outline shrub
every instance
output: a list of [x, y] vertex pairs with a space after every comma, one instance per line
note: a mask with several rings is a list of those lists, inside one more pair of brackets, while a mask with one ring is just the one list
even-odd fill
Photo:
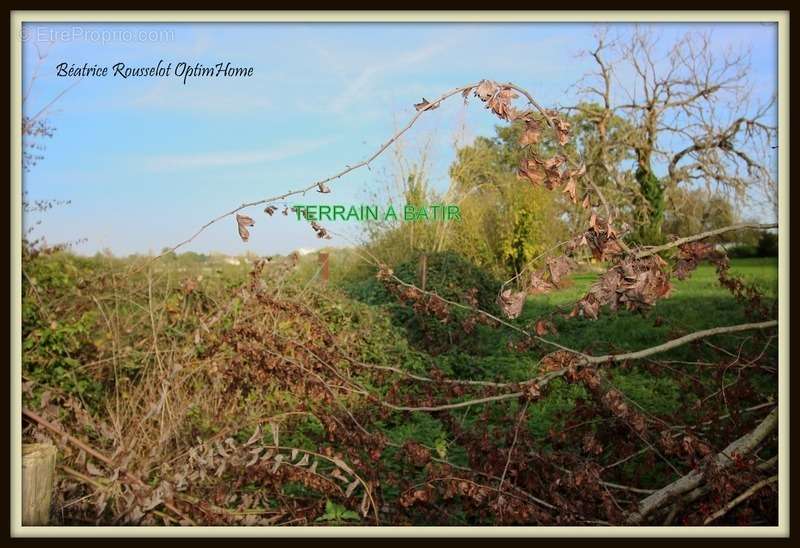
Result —
[[756, 244], [739, 243], [733, 246], [728, 248], [727, 253], [730, 258], [736, 258], [776, 257], [778, 254], [778, 238], [777, 234], [764, 232], [759, 236]]
[[[468, 338], [460, 322], [471, 313], [466, 309], [452, 307], [453, 319], [445, 324], [435, 318], [417, 315], [410, 306], [399, 302], [373, 275], [370, 279], [347, 284], [344, 289], [352, 297], [370, 304], [387, 305], [391, 311], [394, 323], [405, 327], [412, 342], [427, 351], [437, 354], [441, 349], [460, 345]], [[501, 283], [489, 273], [453, 251], [427, 254], [427, 275], [425, 289], [449, 301], [468, 304], [467, 295], [473, 290], [479, 309], [498, 314], [496, 299]], [[412, 258], [393, 267], [394, 274], [402, 281], [421, 286], [419, 269], [421, 254], [415, 254]]]
[[734, 258], [751, 258], [759, 256], [759, 251], [757, 246], [753, 245], [742, 244], [738, 244], [727, 249], [727, 253], [729, 257]]
[[[427, 276], [425, 289], [451, 301], [464, 302], [464, 297], [472, 288], [477, 289], [476, 298], [480, 308], [488, 311], [496, 310], [496, 299], [501, 283], [487, 271], [475, 265], [456, 252], [446, 251], [427, 254]], [[353, 280], [345, 286], [346, 291], [353, 297], [370, 304], [387, 304], [396, 302], [394, 298], [375, 277], [373, 268], [369, 274], [369, 279]], [[410, 259], [392, 267], [395, 275], [405, 282], [421, 286], [419, 271], [421, 254], [417, 253]]]
[[[501, 283], [485, 270], [475, 265], [457, 253], [452, 251], [428, 254], [427, 261], [427, 272], [426, 289], [446, 299], [456, 301], [463, 301], [465, 294], [472, 289], [477, 289], [476, 297], [480, 308], [485, 309], [491, 309], [496, 306], [495, 302]], [[418, 254], [414, 259], [405, 262], [397, 266], [394, 273], [402, 280], [411, 283], [420, 283], [418, 272], [421, 258]]]
[[777, 234], [766, 232], [764, 232], [760, 238], [757, 246], [758, 256], [763, 257], [774, 257], [778, 256], [778, 238]]

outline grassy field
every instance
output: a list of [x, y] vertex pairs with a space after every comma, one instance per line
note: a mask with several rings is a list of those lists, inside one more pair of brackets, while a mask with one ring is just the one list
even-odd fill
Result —
[[[588, 351], [594, 354], [627, 351], [648, 347], [691, 331], [746, 322], [745, 308], [734, 300], [728, 291], [719, 285], [714, 267], [702, 264], [687, 280], [673, 280], [674, 288], [669, 298], [658, 302], [654, 308], [644, 316], [625, 311], [604, 314], [597, 320], [563, 319], [557, 321], [558, 334], [551, 337], [554, 341], [569, 347]], [[518, 323], [527, 324], [557, 309], [568, 312], [576, 301], [582, 297], [599, 276], [595, 273], [575, 274], [571, 279], [573, 286], [547, 294], [529, 298]], [[758, 285], [768, 298], [777, 298], [777, 259], [737, 259], [732, 262], [732, 273]], [[503, 340], [488, 338], [484, 348], [503, 348]], [[680, 349], [676, 354], [686, 352]]]
[[[547, 337], [554, 342], [593, 354], [616, 353], [649, 347], [697, 330], [748, 322], [745, 307], [734, 299], [726, 289], [720, 286], [714, 267], [702, 264], [688, 280], [673, 280], [674, 288], [669, 298], [658, 302], [654, 308], [644, 315], [623, 310], [605, 313], [596, 321], [564, 317], [599, 277], [597, 272], [586, 272], [573, 275], [565, 288], [550, 293], [528, 298], [522, 314], [514, 323], [522, 328], [531, 329], [535, 321], [556, 311], [564, 312], [553, 317], [558, 332]], [[470, 378], [530, 378], [535, 372], [535, 367], [542, 353], [552, 349], [543, 347], [526, 354], [508, 351], [508, 343], [520, 337], [514, 331], [491, 329], [481, 327], [463, 348], [456, 349], [455, 355], [462, 365], [451, 364], [464, 376]], [[733, 259], [731, 270], [733, 274], [742, 276], [748, 283], [755, 283], [769, 299], [777, 299], [777, 259]], [[671, 359], [687, 359], [698, 352], [697, 346], [689, 346], [671, 351]], [[445, 355], [439, 358], [445, 367], [454, 359]]]

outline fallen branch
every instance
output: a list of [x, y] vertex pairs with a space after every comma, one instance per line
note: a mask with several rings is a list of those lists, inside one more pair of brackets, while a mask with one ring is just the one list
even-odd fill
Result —
[[[707, 484], [694, 489], [682, 497], [673, 504], [668, 518], [663, 525], [669, 525], [672, 521], [679, 510], [687, 505], [696, 501], [707, 494], [711, 491], [711, 487]], [[762, 472], [768, 472], [777, 465], [778, 457], [775, 456], [757, 465], [756, 469]]]
[[[619, 362], [639, 359], [667, 351], [703, 338], [721, 334], [732, 333], [756, 329], [764, 329], [777, 326], [777, 320], [773, 320], [765, 322], [742, 324], [714, 328], [698, 331], [659, 345], [634, 352], [599, 356], [589, 356], [583, 353], [575, 352], [582, 359], [575, 365], [579, 367], [587, 365]], [[425, 411], [430, 412], [457, 409], [487, 403], [519, 398], [525, 393], [521, 391], [514, 392], [459, 402], [432, 406], [403, 406], [381, 401], [378, 402], [384, 406], [397, 411]], [[542, 388], [555, 378], [563, 376], [568, 372], [567, 368], [560, 369], [521, 383], [509, 383], [505, 386], [520, 386], [535, 384]]]
[[777, 326], [777, 320], [771, 320], [769, 321], [734, 325], [730, 326], [712, 328], [691, 333], [681, 337], [653, 347], [629, 353], [587, 357], [588, 362], [596, 364], [610, 362], [618, 362], [628, 360], [642, 359], [651, 355], [661, 353], [697, 340], [717, 335], [757, 329], [765, 329]]
[[[626, 523], [630, 525], [640, 524], [646, 517], [675, 498], [696, 488], [703, 482], [705, 475], [703, 471], [693, 470], [693, 471], [657, 491], [640, 502], [637, 510], [628, 516]], [[723, 469], [733, 464], [733, 455], [743, 455], [753, 451], [777, 426], [778, 412], [775, 408], [754, 430], [731, 443], [713, 458], [712, 464], [719, 469]]]

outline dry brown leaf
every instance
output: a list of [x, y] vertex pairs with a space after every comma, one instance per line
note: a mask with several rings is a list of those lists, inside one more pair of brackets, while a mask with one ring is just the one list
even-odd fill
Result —
[[535, 186], [540, 186], [544, 181], [547, 174], [544, 166], [542, 162], [535, 158], [528, 158], [521, 161], [518, 171], [518, 176], [521, 178], [526, 178]]
[[345, 497], [350, 497], [354, 491], [358, 486], [360, 483], [358, 479], [354, 479], [348, 486], [345, 492]]
[[526, 292], [522, 291], [514, 293], [510, 288], [501, 293], [498, 299], [498, 304], [507, 318], [514, 319], [520, 315], [526, 298]]
[[226, 453], [223, 447], [219, 442], [215, 443], [215, 447], [219, 455], [226, 459], [230, 457], [229, 456], [228, 453]]
[[512, 121], [519, 115], [512, 105], [511, 107], [511, 101], [519, 96], [509, 88], [502, 88], [499, 92], [495, 93], [493, 97], [487, 102], [487, 107], [489, 108], [499, 117], [506, 120]]
[[598, 230], [597, 217], [596, 213], [592, 212], [589, 223], [590, 228], [594, 229], [596, 231]]
[[370, 500], [366, 489], [361, 500], [360, 508], [363, 517], [366, 517], [369, 511], [370, 505]]
[[246, 463], [246, 467], [252, 466], [254, 464], [259, 460], [260, 452], [263, 448], [256, 448], [252, 453], [253, 455], [250, 460]]
[[325, 228], [315, 221], [311, 221], [310, 225], [311, 225], [312, 229], [316, 232], [318, 238], [325, 239], [331, 239], [331, 236]]
[[552, 283], [556, 285], [560, 282], [561, 278], [571, 272], [573, 267], [573, 262], [567, 257], [562, 255], [554, 258], [548, 259], [547, 264]]
[[86, 464], [86, 468], [88, 472], [92, 475], [97, 476], [103, 476], [104, 472], [90, 461], [89, 460]]
[[544, 274], [542, 271], [539, 271], [531, 273], [527, 289], [528, 294], [534, 295], [546, 293], [553, 289], [552, 285], [544, 279]]
[[475, 89], [475, 95], [483, 101], [485, 102], [489, 100], [495, 94], [498, 89], [498, 85], [494, 82], [490, 80], [482, 80]]
[[337, 468], [335, 468], [330, 472], [330, 476], [344, 483], [351, 481]]
[[421, 102], [413, 105], [417, 111], [429, 110], [433, 110], [439, 107], [439, 104], [433, 104], [423, 97]]
[[236, 218], [238, 230], [240, 236], [243, 242], [247, 242], [249, 238], [249, 232], [246, 227], [251, 227], [255, 224], [252, 218], [248, 216], [236, 214]]
[[227, 461], [223, 460], [220, 464], [215, 473], [216, 478], [217, 477], [221, 477], [225, 470], [227, 466]]
[[577, 191], [576, 182], [574, 178], [569, 178], [567, 182], [562, 191], [562, 193], [565, 193], [569, 195], [572, 202], [577, 204]]
[[665, 262], [658, 255], [639, 259], [629, 258], [611, 268], [592, 286], [587, 294], [578, 302], [572, 316], [582, 313], [585, 318], [594, 319], [598, 317], [601, 306], [608, 305], [611, 310], [622, 308], [632, 311], [643, 311], [649, 309], [659, 300], [668, 296], [671, 290], [669, 279], [669, 272], [664, 270]]
[[247, 441], [244, 446], [248, 446], [251, 445], [260, 439], [261, 435], [261, 429], [260, 424], [259, 424], [252, 435]]
[[333, 457], [332, 460], [336, 465], [344, 471], [352, 475], [354, 473], [350, 468], [344, 461], [337, 457]]
[[541, 125], [535, 120], [529, 118], [526, 122], [525, 129], [520, 137], [519, 142], [520, 146], [526, 146], [535, 144], [539, 142], [541, 131]]
[[277, 423], [271, 422], [270, 425], [271, 430], [273, 438], [273, 443], [276, 448], [279, 447], [279, 427]]
[[560, 144], [563, 145], [567, 144], [569, 142], [569, 138], [570, 124], [559, 117], [555, 117], [553, 120], [555, 126], [558, 139]]

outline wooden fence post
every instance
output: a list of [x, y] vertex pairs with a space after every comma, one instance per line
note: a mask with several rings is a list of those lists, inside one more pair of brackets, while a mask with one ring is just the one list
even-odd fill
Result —
[[39, 526], [48, 524], [54, 483], [57, 450], [55, 446], [48, 444], [23, 444], [22, 451], [22, 526]]
[[427, 255], [424, 254], [420, 256], [419, 272], [420, 282], [420, 288], [424, 291], [426, 290], [427, 274]]
[[324, 285], [327, 285], [329, 277], [329, 253], [325, 252], [320, 252], [318, 256], [318, 260], [322, 267], [321, 275], [322, 279]]

